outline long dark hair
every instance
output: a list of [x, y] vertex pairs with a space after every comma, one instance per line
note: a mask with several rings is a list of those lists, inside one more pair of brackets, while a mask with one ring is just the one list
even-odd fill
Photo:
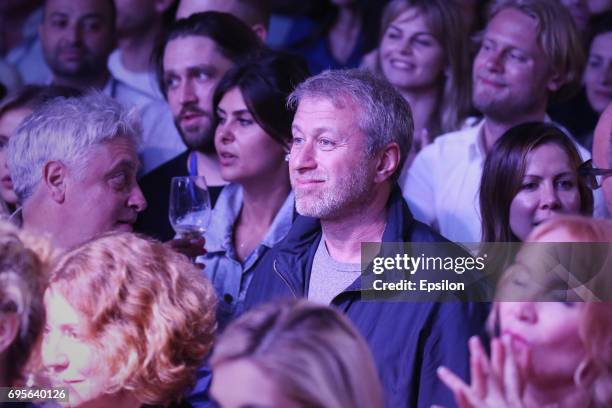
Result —
[[[480, 205], [482, 220], [482, 230], [483, 242], [520, 242], [519, 238], [513, 233], [510, 227], [510, 204], [519, 191], [525, 172], [528, 154], [540, 146], [546, 144], [554, 144], [562, 148], [570, 160], [572, 168], [577, 171], [582, 160], [573, 141], [557, 127], [551, 124], [539, 122], [531, 122], [516, 126], [505, 132], [495, 144], [486, 159], [482, 174], [480, 192]], [[582, 178], [577, 177], [577, 185], [580, 197], [580, 213], [584, 215], [591, 215], [593, 208], [593, 198], [592, 193]]]
[[213, 105], [215, 112], [224, 94], [233, 88], [239, 88], [248, 109], [260, 127], [277, 142], [284, 146], [288, 147], [291, 140], [291, 126], [295, 110], [286, 106], [286, 99], [296, 86], [308, 77], [308, 70], [306, 61], [300, 57], [288, 53], [268, 50], [262, 51], [239, 63], [228, 71], [216, 87], [213, 98]]

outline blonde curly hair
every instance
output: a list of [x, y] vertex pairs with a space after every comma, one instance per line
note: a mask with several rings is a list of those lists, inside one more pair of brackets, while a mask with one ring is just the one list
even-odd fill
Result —
[[110, 371], [109, 388], [105, 391], [110, 394], [128, 390], [143, 404], [167, 404], [180, 398], [184, 390], [193, 384], [197, 369], [211, 349], [216, 326], [216, 299], [212, 285], [188, 259], [160, 243], [134, 234], [124, 233], [111, 233], [92, 240], [63, 255], [52, 272], [49, 288], [65, 297], [70, 304], [87, 318], [86, 341], [91, 341]]

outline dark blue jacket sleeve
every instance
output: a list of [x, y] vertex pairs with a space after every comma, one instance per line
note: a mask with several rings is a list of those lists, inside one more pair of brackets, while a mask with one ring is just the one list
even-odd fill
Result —
[[422, 376], [419, 383], [419, 399], [418, 406], [428, 408], [432, 405], [438, 405], [446, 407], [457, 407], [453, 393], [438, 379], [436, 372], [439, 366], [445, 366], [469, 383], [470, 379], [469, 362], [470, 356], [467, 342], [472, 335], [482, 335], [482, 322], [486, 320], [489, 308], [488, 303], [446, 303], [440, 307], [444, 309], [432, 330], [425, 347], [421, 370]]

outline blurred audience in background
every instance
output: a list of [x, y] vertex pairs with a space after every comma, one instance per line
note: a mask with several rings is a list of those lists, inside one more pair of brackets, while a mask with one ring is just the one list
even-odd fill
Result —
[[587, 4], [590, 12], [593, 15], [595, 15], [603, 13], [607, 11], [611, 11], [612, 9], [612, 0], [587, 0]]
[[167, 25], [172, 21], [176, 5], [176, 0], [114, 0], [116, 9], [116, 26], [117, 48], [110, 55], [108, 59], [108, 67], [113, 77], [135, 89], [145, 94], [152, 99], [161, 99], [162, 95], [157, 85], [152, 58], [152, 53], [156, 42], [163, 33]]
[[219, 296], [219, 322], [222, 328], [239, 314], [256, 265], [269, 249], [282, 240], [290, 228], [294, 217], [294, 199], [291, 189], [286, 157], [291, 145], [291, 127], [295, 110], [287, 107], [286, 99], [296, 86], [308, 77], [307, 65], [302, 58], [279, 52], [266, 52], [236, 65], [228, 71], [214, 91], [213, 106], [216, 118], [215, 144], [222, 178], [230, 183], [221, 191], [213, 212], [210, 226], [205, 234], [207, 253], [201, 261], [205, 266], [204, 272], [212, 281]]
[[210, 11], [224, 12], [233, 15], [245, 23], [255, 32], [262, 42], [266, 41], [268, 33], [269, 23], [271, 10], [268, 0], [179, 0], [176, 15], [177, 19], [187, 18], [193, 14]]
[[[261, 45], [259, 38], [249, 27], [232, 15], [212, 11], [198, 14], [178, 21], [170, 27], [158, 45], [155, 56], [158, 81], [170, 108], [166, 105], [150, 105], [143, 114], [144, 139], [140, 154], [145, 167], [152, 170], [151, 161], [160, 164], [169, 159], [167, 146], [172, 143], [187, 146], [188, 150], [170, 160], [143, 178], [141, 184], [145, 195], [152, 205], [142, 216], [137, 228], [141, 232], [162, 240], [171, 239], [174, 234], [168, 220], [168, 203], [171, 178], [177, 176], [204, 175], [211, 190], [213, 205], [225, 181], [220, 176], [219, 161], [215, 151], [214, 137], [215, 113], [213, 109], [213, 94], [215, 87], [224, 75], [238, 60], [259, 49]], [[170, 126], [175, 135], [178, 130], [181, 140], [172, 140], [166, 132]]]
[[47, 318], [41, 349], [41, 361], [51, 385], [68, 388], [69, 406], [140, 407], [144, 404], [162, 406], [178, 402], [195, 381], [195, 372], [211, 349], [215, 330], [215, 307], [216, 300], [212, 286], [188, 260], [160, 243], [144, 239], [133, 234], [113, 233], [90, 241], [63, 255], [58, 261], [51, 273], [49, 285], [44, 294], [44, 302]]
[[586, 39], [589, 33], [589, 21], [591, 14], [588, 4], [588, 0], [559, 0], [568, 10], [578, 30], [583, 38]]
[[235, 408], [247, 406], [318, 407], [339, 408], [367, 407], [378, 408], [384, 407], [382, 390], [371, 354], [366, 343], [348, 319], [331, 307], [300, 300], [293, 300], [262, 306], [247, 313], [231, 324], [218, 340], [211, 358], [214, 378], [210, 394], [222, 408]]
[[45, 61], [38, 30], [42, 19], [42, 8], [43, 0], [2, 0], [0, 4], [0, 53], [6, 61], [15, 67], [24, 83], [29, 84], [46, 84], [51, 76], [51, 72]]
[[311, 73], [316, 74], [327, 69], [354, 68], [359, 66], [364, 55], [376, 47], [382, 9], [387, 0], [331, 0], [329, 5], [321, 10], [322, 14], [315, 19], [304, 17], [295, 19], [283, 46], [287, 50], [298, 53], [307, 59]]
[[[10, 217], [19, 205], [17, 197], [13, 190], [12, 181], [7, 164], [7, 158], [8, 142], [12, 135], [25, 118], [32, 113], [35, 109], [52, 100], [59, 97], [72, 97], [79, 96], [81, 92], [73, 88], [62, 86], [48, 86], [28, 85], [10, 94], [0, 102], [0, 217]], [[14, 220], [17, 224], [20, 221]]]
[[26, 118], [9, 140], [8, 165], [14, 191], [22, 207], [23, 228], [39, 234], [49, 235], [53, 244], [60, 249], [67, 250], [101, 233], [113, 230], [131, 231], [138, 215], [146, 206], [146, 201], [136, 181], [138, 162], [136, 151], [140, 133], [140, 123], [134, 111], [129, 112], [118, 102], [98, 91], [93, 91], [82, 97], [60, 98], [53, 103], [44, 105]]
[[596, 16], [590, 21], [590, 35], [587, 50], [588, 58], [583, 77], [583, 88], [575, 97], [563, 103], [555, 104], [549, 108], [549, 113], [553, 119], [564, 126], [576, 136], [576, 140], [589, 150], [591, 149], [593, 140], [593, 130], [599, 117], [607, 105], [612, 102], [612, 53], [610, 45], [612, 40], [612, 10]]
[[21, 78], [18, 72], [14, 66], [6, 62], [0, 58], [0, 101], [8, 94], [16, 91], [22, 86], [23, 86]]
[[83, 90], [95, 88], [116, 99], [126, 106], [142, 106], [151, 100], [148, 96], [111, 76], [107, 66], [108, 57], [115, 46], [116, 38], [115, 20], [116, 12], [114, 0], [45, 0], [43, 10], [43, 18], [39, 30], [45, 59], [52, 72], [52, 76], [46, 83], [68, 86]]

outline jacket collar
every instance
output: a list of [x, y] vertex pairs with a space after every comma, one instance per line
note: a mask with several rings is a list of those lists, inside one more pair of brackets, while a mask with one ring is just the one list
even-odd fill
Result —
[[[322, 237], [321, 225], [319, 219], [310, 217], [298, 216], [295, 221], [285, 240], [280, 243], [273, 267], [276, 272], [296, 296], [304, 296], [307, 291], [315, 252]], [[387, 222], [382, 238], [382, 242], [402, 242], [409, 236], [413, 222], [413, 218], [407, 205], [402, 196], [400, 188], [395, 184], [387, 203]], [[346, 291], [360, 290], [361, 283], [359, 277]]]

